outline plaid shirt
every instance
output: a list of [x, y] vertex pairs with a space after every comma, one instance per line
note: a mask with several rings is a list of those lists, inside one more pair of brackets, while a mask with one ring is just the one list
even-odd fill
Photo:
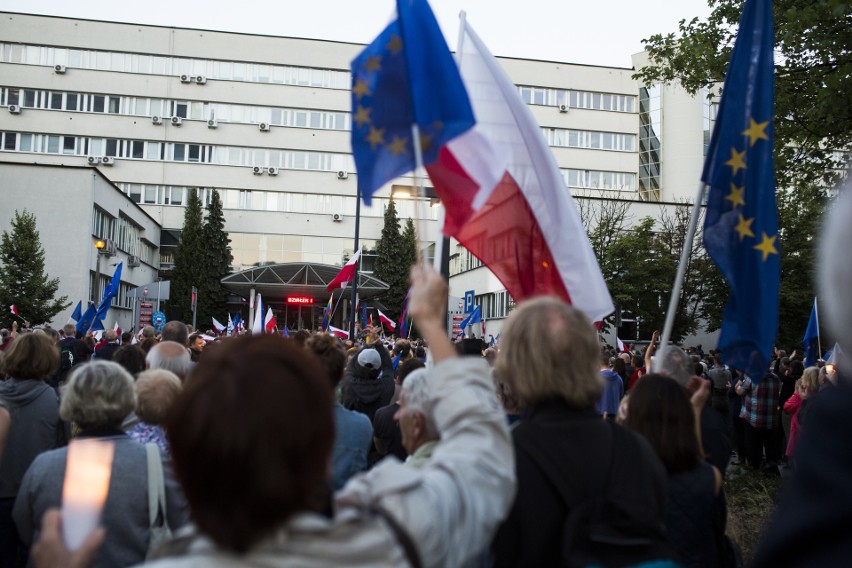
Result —
[[778, 410], [780, 391], [780, 379], [774, 373], [767, 373], [759, 384], [754, 385], [749, 377], [744, 380], [741, 387], [744, 391], [742, 408], [739, 416], [745, 420], [754, 428], [772, 429], [778, 426], [779, 416]]

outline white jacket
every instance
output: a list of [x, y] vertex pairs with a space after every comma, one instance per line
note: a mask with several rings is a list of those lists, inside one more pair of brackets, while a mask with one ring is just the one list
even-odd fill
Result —
[[486, 363], [475, 358], [454, 358], [441, 362], [428, 372], [434, 416], [441, 438], [428, 465], [420, 470], [406, 467], [394, 457], [387, 458], [372, 470], [354, 478], [335, 496], [337, 515], [332, 519], [309, 513], [296, 515], [272, 537], [259, 544], [244, 556], [238, 557], [219, 549], [206, 538], [196, 538], [185, 556], [164, 559], [147, 565], [158, 568], [221, 567], [291, 567], [348, 566], [395, 567], [409, 565], [401, 540], [386, 520], [374, 512], [379, 508], [407, 532], [424, 567], [460, 567], [487, 548], [497, 527], [506, 515], [515, 495], [515, 472], [513, 448], [503, 413], [497, 401]]

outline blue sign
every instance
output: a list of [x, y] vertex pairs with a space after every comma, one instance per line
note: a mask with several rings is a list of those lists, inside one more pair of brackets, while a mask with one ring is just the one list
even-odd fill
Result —
[[464, 313], [471, 313], [473, 310], [475, 305], [474, 300], [474, 290], [470, 290], [465, 292], [464, 299]]
[[152, 325], [157, 333], [161, 332], [166, 322], [166, 317], [164, 313], [160, 311], [156, 311], [152, 316]]

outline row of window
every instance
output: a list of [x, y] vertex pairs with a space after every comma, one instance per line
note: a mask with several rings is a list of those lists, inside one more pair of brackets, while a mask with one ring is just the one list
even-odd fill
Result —
[[93, 210], [92, 225], [92, 234], [95, 238], [111, 240], [115, 242], [118, 249], [130, 255], [138, 256], [142, 262], [152, 266], [156, 266], [156, 247], [142, 239], [142, 228], [121, 213], [118, 219], [96, 206]]
[[0, 62], [47, 66], [64, 65], [71, 69], [76, 68], [154, 75], [178, 76], [182, 75], [201, 76], [211, 79], [317, 87], [348, 90], [351, 85], [350, 72], [326, 69], [202, 59], [197, 59], [80, 49], [73, 49], [21, 44], [0, 43]]
[[[238, 271], [265, 264], [277, 263], [310, 262], [339, 265], [346, 261], [340, 252], [348, 250], [352, 243], [351, 239], [330, 237], [321, 237], [294, 235], [275, 235], [251, 233], [231, 233], [229, 235], [233, 258], [232, 269]], [[369, 250], [375, 248], [375, 242], [368, 240], [360, 243]], [[365, 255], [364, 265], [359, 270], [369, 273], [371, 269]]]
[[[106, 288], [113, 275], [100, 273], [99, 280], [95, 272], [89, 272], [89, 300], [96, 303], [100, 301]], [[118, 293], [112, 302], [112, 308], [119, 308], [132, 309], [132, 298], [130, 294], [134, 287], [133, 285], [120, 281]], [[112, 329], [115, 322], [111, 321], [104, 321], [103, 323], [105, 328]]]
[[462, 273], [482, 266], [482, 262], [469, 251], [458, 243], [455, 254], [450, 256], [450, 267], [449, 265], [450, 276]]
[[636, 151], [636, 135], [605, 132], [551, 128], [541, 128], [545, 138], [550, 146], [559, 147], [595, 149], [631, 152]]
[[482, 294], [475, 297], [475, 304], [481, 306], [481, 313], [483, 320], [508, 317], [509, 313], [514, 309], [515, 305], [514, 300], [508, 292], [504, 290], [499, 292]]
[[593, 189], [627, 191], [636, 191], [636, 173], [569, 169], [563, 169], [562, 173], [567, 185], [572, 188]]
[[237, 166], [258, 166], [297, 170], [330, 171], [354, 171], [354, 159], [348, 154], [255, 148], [149, 141], [8, 132], [0, 132], [0, 147], [3, 151], [77, 155], [82, 156], [107, 156], [128, 159], [208, 163]]
[[522, 100], [529, 105], [560, 106], [564, 105], [573, 108], [612, 111], [630, 113], [635, 112], [636, 97], [631, 95], [622, 95], [606, 93], [570, 90], [528, 86], [518, 86], [519, 92]]
[[141, 97], [116, 96], [69, 92], [45, 91], [12, 87], [0, 87], [0, 106], [17, 105], [26, 108], [117, 114], [135, 116], [152, 116], [169, 117], [176, 116], [187, 119], [207, 120], [212, 119], [224, 122], [255, 124], [264, 122], [276, 126], [337, 130], [349, 130], [351, 122], [349, 113], [306, 109], [269, 107], [184, 100], [171, 100]]

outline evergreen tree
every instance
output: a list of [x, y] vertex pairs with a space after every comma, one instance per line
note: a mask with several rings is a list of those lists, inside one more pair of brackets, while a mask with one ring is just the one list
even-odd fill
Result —
[[66, 296], [54, 298], [59, 286], [59, 278], [50, 279], [45, 272], [45, 254], [41, 244], [35, 216], [25, 210], [20, 214], [16, 209], [12, 224], [12, 232], [3, 231], [0, 246], [0, 309], [0, 327], [10, 327], [15, 318], [11, 315], [9, 305], [16, 305], [20, 315], [34, 325], [49, 322], [60, 312], [70, 306]]
[[199, 327], [212, 325], [212, 316], [224, 323], [227, 318], [227, 302], [228, 292], [221, 284], [221, 279], [230, 273], [232, 258], [228, 233], [224, 231], [225, 222], [222, 204], [218, 191], [214, 189], [207, 210], [207, 215], [203, 225], [204, 253], [204, 267], [206, 271], [206, 277], [201, 286], [198, 310], [198, 317]]
[[414, 224], [412, 219], [408, 218], [402, 234], [402, 239], [404, 251], [404, 265], [410, 267], [414, 265], [417, 261], [417, 250], [418, 246], [417, 237]]
[[[190, 192], [185, 211], [184, 221], [179, 242], [175, 254], [175, 267], [172, 273], [169, 307], [172, 313], [171, 317], [178, 318], [187, 323], [192, 322], [191, 295], [192, 286], [202, 289], [207, 278], [207, 273], [205, 267], [206, 245], [202, 221], [202, 209], [201, 202], [194, 187]], [[203, 326], [205, 322], [199, 316], [197, 323]]]
[[410, 266], [406, 264], [406, 254], [399, 226], [399, 220], [394, 202], [392, 198], [385, 212], [383, 229], [381, 233], [381, 237], [376, 244], [376, 256], [374, 272], [374, 276], [388, 284], [390, 289], [382, 295], [382, 303], [389, 309], [387, 315], [395, 319], [399, 317], [403, 300], [407, 292]]

